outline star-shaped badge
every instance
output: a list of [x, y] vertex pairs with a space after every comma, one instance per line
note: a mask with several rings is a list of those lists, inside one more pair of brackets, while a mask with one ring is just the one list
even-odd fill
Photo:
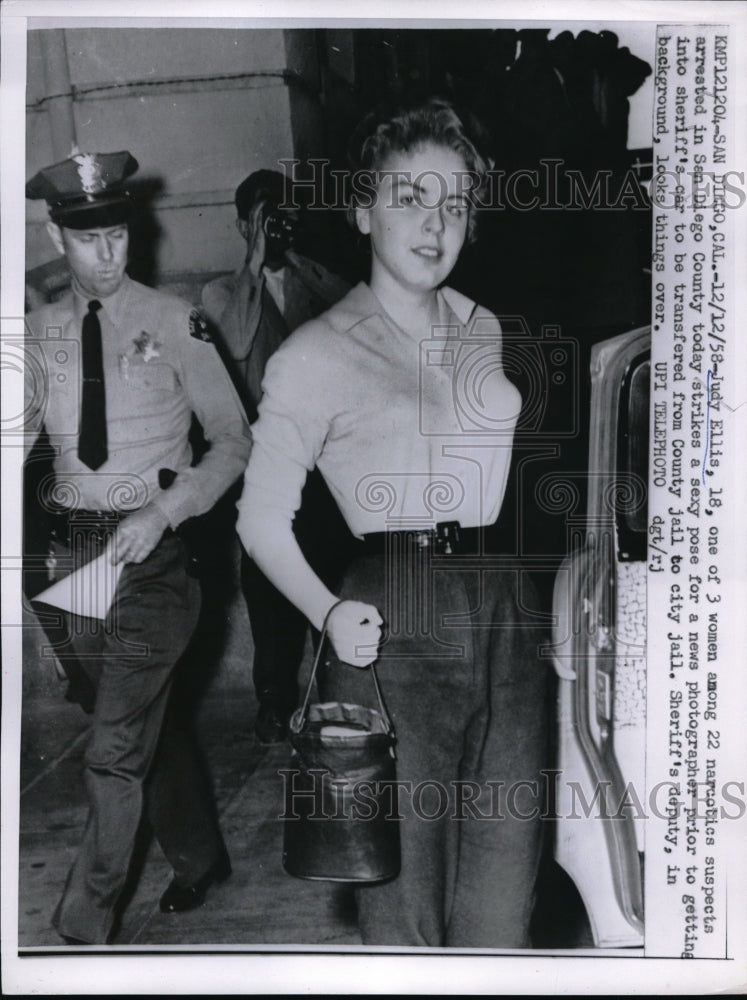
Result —
[[133, 340], [136, 355], [142, 356], [144, 362], [148, 363], [151, 359], [160, 357], [160, 343], [151, 335], [145, 331], [141, 331], [141, 335]]

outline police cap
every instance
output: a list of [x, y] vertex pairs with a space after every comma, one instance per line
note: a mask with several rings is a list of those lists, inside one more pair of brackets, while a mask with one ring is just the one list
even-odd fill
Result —
[[125, 180], [138, 169], [138, 163], [128, 151], [107, 153], [80, 152], [63, 161], [40, 170], [26, 185], [26, 196], [33, 200], [44, 199], [47, 203], [52, 221], [66, 228], [81, 229], [105, 227], [119, 225], [127, 221], [132, 204], [130, 194], [125, 188]]

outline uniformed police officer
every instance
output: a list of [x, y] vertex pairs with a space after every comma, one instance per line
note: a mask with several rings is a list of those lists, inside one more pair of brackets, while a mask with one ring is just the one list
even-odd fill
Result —
[[[248, 245], [245, 261], [236, 273], [215, 279], [203, 288], [202, 305], [221, 338], [248, 414], [253, 420], [262, 394], [262, 380], [268, 359], [293, 330], [339, 301], [350, 290], [347, 282], [295, 249], [301, 226], [291, 187], [279, 171], [264, 169], [249, 174], [235, 191], [236, 227]], [[284, 740], [288, 717], [297, 706], [297, 677], [304, 653], [308, 624], [304, 617], [268, 580], [246, 553], [242, 553], [241, 576], [254, 642], [253, 679], [259, 707], [255, 730], [261, 744], [271, 744]], [[319, 472], [311, 472], [293, 528], [300, 545], [318, 574], [333, 586], [346, 561], [346, 549], [353, 543], [349, 532]]]
[[[110, 938], [144, 806], [175, 876], [160, 901], [163, 911], [180, 911], [201, 904], [209, 885], [230, 875], [230, 863], [192, 746], [167, 709], [173, 671], [194, 630], [199, 608], [199, 585], [187, 572], [187, 556], [177, 530], [185, 520], [208, 511], [244, 470], [250, 450], [250, 433], [244, 411], [198, 313], [188, 303], [139, 284], [126, 275], [130, 198], [124, 184], [139, 165], [129, 153], [83, 153], [42, 170], [27, 185], [27, 198], [46, 200], [49, 210], [48, 232], [56, 250], [67, 258], [73, 286], [63, 298], [28, 314], [28, 447], [44, 426], [54, 452], [54, 486], [46, 495], [53, 526], [48, 562], [50, 582], [104, 553], [112, 567], [122, 567], [110, 609], [102, 623], [85, 604], [75, 605], [69, 614], [37, 603], [37, 611], [62, 665], [70, 671], [83, 671], [96, 689], [91, 735], [85, 756], [85, 779], [90, 809], [82, 842], [52, 923], [67, 942], [104, 943]], [[193, 414], [199, 421], [210, 447], [194, 467], [188, 437]]]

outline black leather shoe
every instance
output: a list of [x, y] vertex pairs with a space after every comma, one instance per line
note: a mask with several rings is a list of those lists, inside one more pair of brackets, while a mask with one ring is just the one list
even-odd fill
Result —
[[271, 703], [260, 704], [259, 712], [255, 726], [255, 733], [261, 745], [273, 745], [283, 742], [286, 737], [287, 728], [285, 720], [277, 708]]
[[191, 886], [182, 886], [174, 879], [161, 897], [159, 905], [161, 912], [167, 913], [174, 912], [185, 912], [201, 906], [204, 902], [207, 891], [214, 883], [222, 883], [231, 875], [232, 870], [229, 858], [225, 853], [208, 871]]

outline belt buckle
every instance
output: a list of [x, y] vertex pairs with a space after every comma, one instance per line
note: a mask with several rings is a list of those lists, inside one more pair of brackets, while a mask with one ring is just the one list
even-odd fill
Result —
[[460, 530], [461, 526], [459, 521], [454, 521], [450, 522], [439, 522], [436, 526], [436, 543], [435, 547], [438, 554], [453, 554], [459, 551], [460, 545]]
[[435, 536], [433, 531], [428, 529], [416, 530], [414, 533], [414, 538], [416, 545], [419, 549], [425, 549], [430, 547]]

